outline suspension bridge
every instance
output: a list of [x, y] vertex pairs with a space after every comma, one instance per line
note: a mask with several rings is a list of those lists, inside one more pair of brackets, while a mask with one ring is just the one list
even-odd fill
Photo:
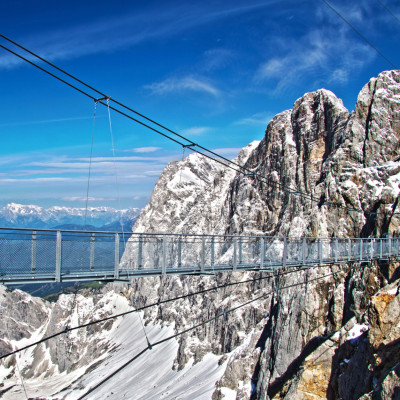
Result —
[[400, 253], [400, 238], [353, 238], [277, 237], [234, 235], [196, 235], [180, 234], [132, 233], [89, 231], [49, 230], [29, 229], [0, 228], [0, 283], [7, 285], [30, 283], [81, 281], [97, 280], [102, 281], [128, 281], [133, 277], [175, 275], [179, 274], [212, 275], [220, 271], [271, 271], [285, 266], [311, 268], [321, 265], [351, 262], [368, 262], [372, 260], [387, 260], [398, 257]]

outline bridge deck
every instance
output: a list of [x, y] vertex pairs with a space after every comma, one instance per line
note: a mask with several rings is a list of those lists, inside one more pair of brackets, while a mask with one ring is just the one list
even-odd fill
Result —
[[259, 236], [148, 234], [130, 234], [103, 232], [45, 230], [0, 228], [0, 283], [7, 284], [100, 280], [105, 281], [125, 281], [135, 277], [181, 274], [209, 275], [219, 271], [252, 270], [271, 270], [287, 266], [301, 266], [307, 268], [325, 264], [336, 264], [354, 261], [367, 262], [373, 259], [383, 260], [399, 256], [400, 246], [400, 238], [335, 238], [331, 239], [323, 238], [267, 237]]

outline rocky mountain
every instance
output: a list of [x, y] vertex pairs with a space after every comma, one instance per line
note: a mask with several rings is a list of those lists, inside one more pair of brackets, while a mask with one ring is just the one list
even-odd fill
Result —
[[[353, 263], [311, 268], [286, 268], [273, 272], [240, 272], [201, 277], [186, 276], [136, 279], [128, 286], [108, 285], [99, 293], [83, 292], [61, 297], [53, 306], [18, 292], [1, 291], [0, 347], [5, 351], [93, 318], [134, 309], [150, 303], [155, 305], [140, 314], [135, 313], [57, 337], [15, 357], [9, 357], [0, 369], [5, 384], [1, 394], [7, 399], [19, 398], [23, 389], [17, 374], [19, 368], [30, 396], [75, 399], [99, 384], [86, 398], [181, 399], [398, 399], [400, 395], [400, 271], [398, 259], [369, 263]], [[255, 173], [254, 177], [240, 175], [194, 153], [182, 161], [169, 164], [158, 180], [149, 203], [134, 226], [134, 232], [148, 232], [283, 235], [300, 236], [386, 236], [399, 230], [398, 200], [400, 191], [400, 71], [386, 71], [370, 81], [360, 92], [355, 109], [349, 113], [333, 93], [323, 89], [306, 94], [295, 102], [293, 108], [277, 115], [267, 127], [265, 137], [242, 150], [236, 161]], [[144, 331], [151, 344], [172, 334], [177, 336], [130, 362], [126, 362], [147, 345]], [[161, 300], [179, 297], [175, 302], [163, 304]], [[197, 290], [202, 294], [181, 297]]]
[[[134, 228], [134, 232], [158, 231], [179, 233], [250, 234], [322, 237], [362, 237], [391, 235], [399, 230], [400, 156], [400, 71], [387, 71], [372, 79], [361, 91], [354, 111], [349, 113], [332, 92], [324, 90], [306, 94], [295, 102], [293, 109], [278, 114], [269, 124], [264, 139], [245, 149], [239, 162], [262, 179], [232, 173], [197, 155], [169, 165], [158, 180], [149, 204], [144, 210]], [[176, 362], [181, 368], [189, 359], [199, 360], [204, 353], [227, 354], [240, 347], [239, 354], [228, 356], [226, 370], [212, 398], [260, 399], [279, 398], [293, 399], [344, 398], [399, 398], [400, 382], [398, 371], [400, 363], [399, 340], [399, 264], [395, 259], [378, 264], [368, 265], [356, 263], [344, 266], [322, 267], [305, 271], [287, 271], [265, 280], [263, 289], [282, 288], [264, 301], [249, 306], [246, 311], [225, 317], [223, 330], [212, 326], [202, 328], [202, 333], [182, 339]], [[224, 301], [217, 292], [209, 295], [194, 308], [216, 312], [239, 301], [247, 302], [258, 291], [247, 285], [233, 295], [227, 290]], [[174, 291], [174, 280], [157, 285], [160, 297]], [[175, 310], [164, 311], [162, 317], [178, 325], [185, 317], [177, 319]], [[240, 274], [220, 275], [215, 278], [217, 283], [241, 279]], [[134, 282], [136, 299], [146, 297], [142, 289], [143, 281]], [[386, 340], [381, 333], [383, 319], [385, 323]], [[148, 317], [150, 322], [156, 320], [155, 315]]]
[[[85, 212], [85, 208], [78, 208], [54, 206], [47, 209], [36, 205], [23, 205], [10, 203], [0, 209], [0, 227], [7, 227], [47, 229], [57, 227], [64, 229], [72, 228], [75, 229], [80, 229], [84, 228]], [[113, 230], [120, 231], [121, 219], [125, 228], [131, 229], [140, 213], [140, 209], [136, 208], [131, 208], [123, 210], [119, 210], [109, 207], [88, 207], [86, 222], [88, 226], [96, 229]]]

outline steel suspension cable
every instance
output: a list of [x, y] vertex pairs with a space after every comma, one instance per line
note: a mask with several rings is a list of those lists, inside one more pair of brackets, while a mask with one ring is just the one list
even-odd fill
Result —
[[93, 123], [92, 130], [91, 142], [90, 155], [89, 161], [88, 178], [87, 182], [86, 199], [85, 209], [84, 224], [84, 229], [86, 229], [87, 221], [88, 204], [89, 198], [89, 191], [91, 175], [92, 164], [93, 148], [94, 143], [95, 123], [96, 118], [97, 100], [96, 102], [95, 100], [94, 105]]
[[[210, 318], [192, 326], [167, 337], [156, 342], [152, 343], [151, 347], [144, 348], [120, 367], [109, 375], [103, 379], [77, 399], [81, 400], [108, 381], [123, 369], [137, 359], [147, 351], [161, 344], [178, 337], [184, 334], [206, 325], [211, 322], [223, 317], [256, 301], [261, 300], [271, 295], [275, 295], [273, 290], [259, 296], [232, 308], [223, 311]], [[307, 282], [299, 282], [278, 288], [277, 292], [291, 288], [304, 285]], [[334, 272], [306, 281], [309, 283], [332, 276], [334, 276], [340, 272]]]
[[[244, 175], [248, 172], [254, 174], [250, 169], [240, 165], [233, 161], [188, 139], [138, 112], [107, 96], [104, 97], [113, 102], [138, 115], [173, 134], [189, 143], [190, 144], [183, 143], [178, 140], [139, 120], [114, 107], [108, 105], [102, 101], [98, 100], [99, 103], [143, 126], [183, 147], [188, 147], [193, 151], [237, 172]], [[28, 59], [3, 45], [0, 45], [0, 47], [32, 65], [79, 92], [96, 101], [96, 97], [88, 93], [63, 79]], [[103, 93], [70, 74], [39, 56], [12, 41], [0, 33], [0, 36], [23, 49], [43, 61], [80, 83], [99, 94], [103, 95]], [[270, 182], [262, 176], [255, 174], [261, 180], [270, 185], [281, 188], [290, 194], [296, 195], [307, 199], [316, 202], [312, 197], [307, 194], [298, 191], [297, 189], [291, 188], [278, 182]], [[219, 158], [215, 158], [205, 153], [209, 153]], [[232, 167], [231, 164], [239, 168], [239, 169]], [[204, 151], [197, 150], [199, 148]]]
[[395, 69], [398, 69], [395, 64], [390, 61], [378, 48], [374, 45], [352, 24], [335, 8], [326, 0], [320, 0], [322, 1], [335, 13], [356, 33], [372, 48], [383, 58]]
[[[223, 288], [246, 283], [254, 282], [262, 280], [269, 279], [270, 275], [255, 278], [237, 282], [225, 283], [222, 285], [212, 287], [183, 295], [149, 304], [135, 309], [116, 314], [73, 327], [66, 326], [64, 330], [55, 333], [23, 347], [22, 347], [4, 355], [0, 355], [0, 360], [7, 357], [54, 338], [68, 332], [87, 327], [136, 312], [141, 311], [164, 304], [198, 295], [201, 295], [220, 288]], [[298, 271], [299, 269], [291, 271], [285, 271], [280, 274], [282, 275], [290, 274]]]
[[376, 1], [392, 16], [400, 25], [400, 20], [383, 2], [379, 0]]
[[[313, 196], [281, 183], [277, 182], [272, 182], [266, 177], [256, 173], [248, 168], [237, 163], [213, 151], [190, 140], [148, 117], [140, 113], [118, 101], [111, 98], [95, 88], [40, 56], [10, 39], [4, 35], [0, 34], [1, 37], [64, 74], [79, 83], [98, 94], [104, 98], [99, 100], [94, 96], [88, 93], [53, 73], [40, 66], [32, 61], [1, 44], [0, 47], [33, 66], [88, 97], [94, 100], [125, 117], [183, 147], [186, 147], [195, 152], [236, 172], [245, 176], [251, 175], [260, 181], [270, 186], [273, 186], [290, 195], [294, 195], [309, 201], [320, 204], [320, 200], [313, 198]], [[130, 111], [190, 144], [184, 143], [132, 116], [123, 111], [104, 102], [103, 99], [108, 99], [118, 105]], [[395, 68], [395, 65], [382, 54], [335, 9], [325, 0], [321, 0], [336, 13], [350, 26]], [[364, 213], [363, 209], [357, 210], [338, 203], [328, 202], [329, 205], [342, 209], [360, 213]]]

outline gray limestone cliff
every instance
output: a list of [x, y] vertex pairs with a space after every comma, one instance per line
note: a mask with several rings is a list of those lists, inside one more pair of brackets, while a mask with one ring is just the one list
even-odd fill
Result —
[[[295, 102], [293, 109], [278, 114], [268, 125], [265, 136], [259, 144], [253, 144], [240, 162], [263, 179], [257, 179], [226, 171], [211, 161], [195, 155], [167, 167], [158, 181], [149, 204], [141, 215], [133, 231], [233, 234], [247, 234], [336, 237], [361, 237], [390, 235], [399, 230], [400, 156], [400, 71], [387, 71], [372, 79], [361, 91], [354, 111], [349, 113], [333, 93], [323, 89], [306, 94]], [[228, 390], [236, 392], [236, 399], [315, 399], [398, 398], [400, 381], [398, 371], [400, 361], [398, 324], [399, 266], [395, 259], [377, 264], [354, 264], [295, 271], [284, 271], [279, 275], [263, 280], [259, 290], [269, 294], [273, 284], [281, 289], [255, 304], [248, 306], [242, 314], [227, 316], [222, 325], [215, 324], [188, 335], [181, 340], [176, 366], [181, 368], [191, 356], [198, 360], [208, 351], [223, 355], [229, 353], [221, 362], [227, 362], [226, 372], [218, 383], [212, 399], [223, 399]], [[180, 315], [166, 306], [160, 315], [146, 315], [149, 321], [156, 317], [175, 322], [175, 329], [184, 328], [189, 310], [196, 313], [196, 321], [206, 309], [208, 316], [225, 305], [221, 293], [215, 292], [185, 306], [184, 302], [175, 308], [186, 310]], [[210, 278], [179, 277], [160, 283], [151, 283], [159, 289], [155, 297], [166, 296], [176, 286], [211, 285]], [[227, 305], [250, 299], [257, 292], [245, 285], [236, 292], [225, 291]], [[139, 281], [134, 284], [131, 296], [135, 299], [146, 298], [146, 283]], [[217, 275], [213, 284], [242, 279], [240, 275]], [[382, 319], [387, 319], [387, 336], [377, 335], [382, 329]]]

